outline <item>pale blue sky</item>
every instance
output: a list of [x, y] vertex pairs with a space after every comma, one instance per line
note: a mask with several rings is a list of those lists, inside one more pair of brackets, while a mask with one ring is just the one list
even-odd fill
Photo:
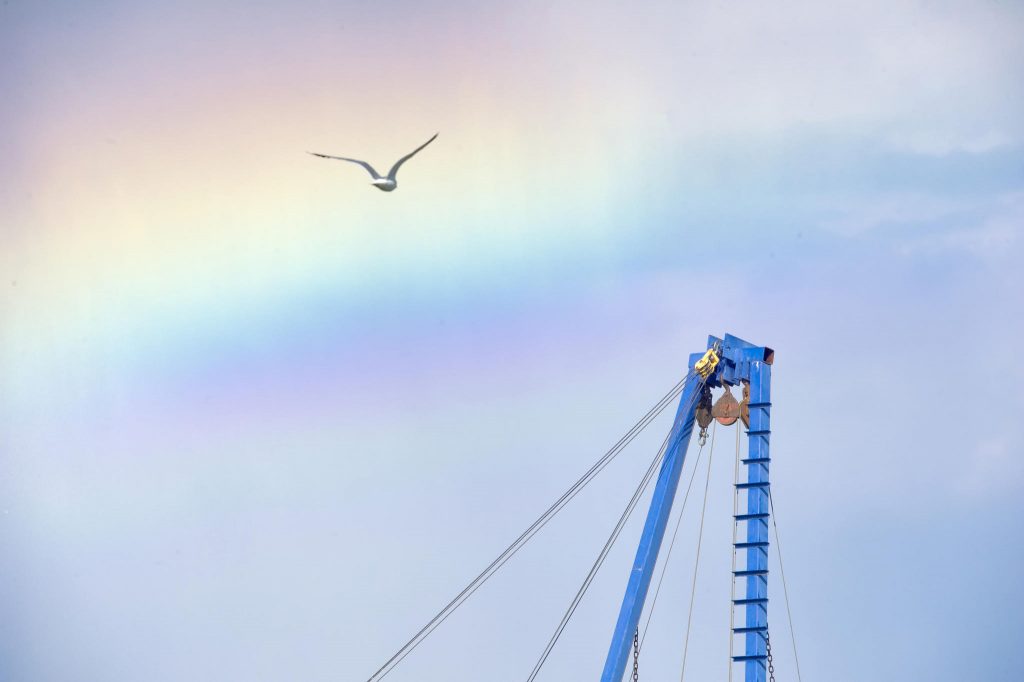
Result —
[[[572, 2], [472, 3], [34, 3], [11, 0], [0, 7], [0, 125], [0, 373], [0, 679], [13, 681], [364, 680], [676, 382], [709, 334], [731, 333], [775, 348], [772, 473], [804, 680], [1015, 680], [1022, 619], [1018, 520], [1024, 511], [1024, 375], [1013, 354], [1022, 329], [1024, 170], [1024, 7], [1015, 2], [663, 3]], [[388, 680], [524, 681], [669, 424], [662, 419]], [[716, 453], [688, 678], [725, 679], [732, 431]], [[638, 535], [638, 516], [622, 538], [539, 680], [597, 679]], [[678, 676], [696, 519], [688, 513], [644, 657], [642, 680]], [[321, 164], [304, 151], [365, 155], [382, 166], [438, 130], [439, 140], [404, 168], [401, 188], [389, 196], [370, 188], [360, 169]], [[780, 681], [794, 679], [777, 580], [770, 588]]]

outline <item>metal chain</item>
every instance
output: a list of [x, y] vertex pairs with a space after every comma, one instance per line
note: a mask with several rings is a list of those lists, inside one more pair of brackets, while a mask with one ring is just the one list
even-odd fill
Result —
[[772, 652], [771, 648], [770, 639], [767, 629], [765, 633], [767, 662], [767, 668], [769, 675], [769, 682], [775, 682], [773, 662]]
[[637, 629], [634, 634], [633, 649], [633, 667], [632, 678], [633, 682], [638, 682], [638, 668], [639, 646], [639, 630]]

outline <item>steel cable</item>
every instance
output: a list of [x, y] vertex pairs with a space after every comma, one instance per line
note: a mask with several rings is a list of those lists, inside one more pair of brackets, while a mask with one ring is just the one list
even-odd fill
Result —
[[663, 459], [669, 445], [669, 441], [676, 429], [681, 418], [685, 419], [692, 409], [694, 403], [699, 399], [700, 389], [704, 382], [702, 379], [687, 404], [681, 408], [672, 428], [660, 447], [658, 452], [635, 491], [609, 537], [576, 594], [529, 676], [527, 682], [533, 682], [545, 663], [564, 630], [595, 577], [647, 487], [653, 478], [659, 464]]
[[685, 672], [685, 666], [687, 658], [689, 637], [692, 621], [692, 617], [702, 541], [703, 528], [704, 524], [713, 457], [717, 422], [712, 427], [711, 443], [709, 453], [707, 473], [702, 511], [699, 528], [695, 563], [692, 583], [687, 625], [684, 642], [684, 648], [680, 681], [684, 680]]
[[774, 531], [776, 548], [779, 559], [780, 574], [782, 579], [783, 587], [792, 645], [798, 682], [802, 681], [801, 680], [800, 670], [794, 631], [787, 586], [783, 564], [781, 548], [771, 492], [769, 488], [769, 499], [772, 523]]
[[575, 483], [567, 490], [511, 544], [458, 594], [450, 601], [424, 626], [372, 675], [368, 678], [367, 682], [377, 682], [381, 680], [454, 612], [463, 603], [513, 556], [612, 461], [628, 445], [680, 394], [688, 381], [695, 376], [692, 370], [667, 393]]
[[704, 446], [701, 445], [695, 460], [676, 522], [670, 544], [663, 563], [656, 588], [640, 639], [640, 648], [642, 649], [657, 602], [681, 523], [682, 518], [701, 458]]
[[572, 601], [570, 605], [529, 676], [527, 682], [533, 682], [543, 666], [596, 575], [632, 513], [641, 497], [653, 478], [658, 465], [663, 458], [667, 439], [652, 462], [619, 519], [617, 523]]

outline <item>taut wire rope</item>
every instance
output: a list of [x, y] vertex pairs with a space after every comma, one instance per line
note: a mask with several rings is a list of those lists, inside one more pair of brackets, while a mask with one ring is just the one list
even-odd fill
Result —
[[646, 427], [682, 392], [687, 382], [697, 375], [692, 369], [667, 393], [614, 445], [578, 480], [567, 490], [494, 560], [374, 673], [368, 678], [367, 682], [377, 682], [382, 679], [453, 613], [463, 603], [513, 556], [612, 461]]
[[[579, 605], [619, 535], [623, 527], [652, 479], [657, 467], [664, 455], [665, 446], [664, 444], [652, 462], [620, 517], [613, 530], [577, 592], [530, 674], [526, 682], [533, 682], [539, 673], [575, 611]], [[665, 443], [669, 442], [666, 437]]]
[[777, 527], [773, 501], [770, 489], [769, 490], [769, 498], [772, 522], [775, 536], [775, 543], [779, 559], [780, 575], [782, 579], [787, 614], [796, 670], [797, 674], [798, 682], [801, 682], [800, 670], [794, 631], [787, 586], [783, 564], [781, 548]]
[[700, 462], [704, 446], [700, 445], [693, 468], [691, 471], [686, 491], [678, 513], [671, 541], [663, 563], [656, 588], [640, 639], [639, 646], [641, 651], [653, 616], [667, 568], [681, 523], [682, 517]]
[[685, 420], [691, 414], [693, 405], [699, 398], [704, 381], [701, 380], [686, 405], [682, 405], [672, 428], [664, 440], [656, 456], [649, 467], [606, 542], [541, 655], [526, 682], [533, 682], [539, 673], [593, 581], [647, 487], [653, 479], [659, 463], [661, 463], [670, 444], [670, 439], [678, 426], [680, 419]]
[[690, 630], [691, 626], [700, 556], [703, 530], [713, 458], [716, 432], [718, 422], [714, 422], [712, 428], [711, 442], [709, 453], [703, 504], [699, 528], [697, 547], [691, 590], [687, 624], [684, 641], [684, 648], [680, 681], [684, 680]]

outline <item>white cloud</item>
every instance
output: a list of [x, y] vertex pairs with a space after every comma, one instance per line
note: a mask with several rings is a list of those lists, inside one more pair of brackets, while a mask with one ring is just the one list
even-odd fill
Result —
[[937, 231], [903, 241], [898, 249], [906, 255], [957, 252], [985, 259], [1002, 259], [1016, 252], [1019, 245], [1019, 235], [1024, 223], [1024, 191], [1004, 195], [988, 206], [989, 213], [976, 225], [945, 231]]
[[900, 192], [874, 196], [867, 200], [862, 197], [828, 198], [825, 205], [834, 215], [820, 223], [825, 229], [848, 237], [858, 236], [886, 226], [924, 224], [944, 219], [961, 212], [978, 209], [979, 199], [953, 198], [917, 192]]
[[[1015, 449], [1012, 444], [1020, 442], [1020, 436], [1011, 438], [1012, 434], [1003, 433], [989, 436], [979, 441], [969, 453], [963, 467], [963, 475], [953, 478], [959, 494], [967, 498], [978, 499], [986, 496], [1020, 488], [1024, 483], [1024, 459], [1021, 455], [1019, 448]], [[1001, 411], [995, 410], [993, 417]]]
[[[544, 5], [546, 37], [539, 48], [554, 53], [548, 74], [554, 83], [593, 81], [596, 90], [610, 95], [609, 74], [628, 74], [631, 86], [643, 91], [650, 104], [639, 111], [669, 110], [672, 131], [686, 136], [776, 131], [802, 125], [839, 125], [865, 131], [892, 131], [895, 146], [937, 155], [956, 150], [983, 151], [1024, 139], [1024, 89], [1018, 64], [1024, 63], [1024, 14], [1017, 7], [973, 2], [930, 3], [917, 0], [879, 2], [852, 1], [827, 3], [797, 2], [767, 5], [752, 2], [647, 4], [643, 12], [615, 3]], [[612, 108], [631, 104], [617, 97]], [[514, 29], [536, 31], [533, 24]], [[596, 112], [609, 110], [607, 100]]]
[[819, 223], [824, 229], [848, 238], [859, 238], [877, 234], [893, 245], [895, 252], [904, 256], [932, 256], [953, 252], [985, 260], [1000, 261], [1019, 253], [1021, 229], [1024, 224], [1024, 192], [1010, 192], [995, 196], [953, 197], [915, 192], [905, 192], [869, 197], [829, 197], [820, 204], [821, 209], [833, 214]]
[[939, 157], [957, 153], [981, 154], [1012, 146], [1018, 141], [1006, 133], [992, 130], [973, 136], [969, 133], [960, 134], [950, 131], [940, 131], [931, 127], [890, 136], [889, 146], [898, 151], [904, 151], [929, 156]]

